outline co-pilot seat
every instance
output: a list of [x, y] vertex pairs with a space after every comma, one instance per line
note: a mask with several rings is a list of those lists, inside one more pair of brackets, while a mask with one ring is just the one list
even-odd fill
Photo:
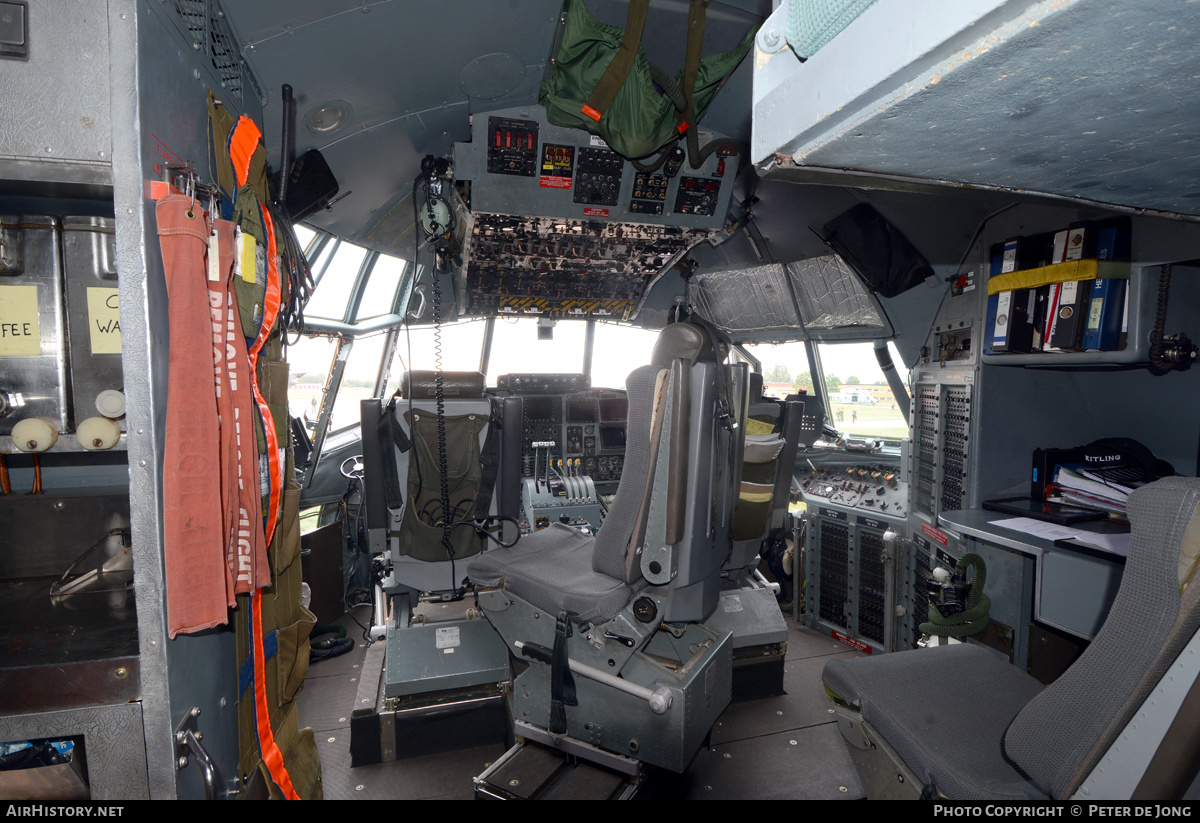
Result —
[[[378, 713], [419, 711], [428, 706], [444, 716], [457, 700], [473, 707], [489, 697], [498, 698], [509, 676], [507, 648], [488, 622], [481, 617], [466, 594], [467, 563], [494, 544], [476, 528], [476, 516], [517, 513], [509, 510], [519, 498], [518, 476], [502, 468], [504, 447], [520, 434], [520, 398], [493, 399], [485, 395], [482, 373], [442, 373], [444, 462], [438, 444], [438, 380], [435, 372], [408, 372], [403, 377], [399, 394], [385, 405], [363, 410], [363, 431], [371, 430], [379, 451], [364, 456], [368, 500], [375, 485], [384, 492], [374, 524], [382, 523], [386, 542], [382, 555], [384, 608], [376, 608], [387, 626]], [[400, 755], [431, 752], [426, 738]], [[443, 517], [451, 523], [447, 548], [442, 529]], [[443, 505], [441, 477], [444, 473], [449, 507]], [[490, 529], [493, 536], [507, 541], [515, 531], [502, 537], [494, 524]], [[428, 723], [416, 732], [430, 738]], [[478, 746], [480, 737], [463, 743]], [[394, 724], [400, 737], [400, 715]]]
[[785, 546], [787, 511], [806, 404], [798, 400], [779, 401], [762, 395], [762, 375], [751, 373], [741, 480], [734, 518], [733, 549], [723, 568], [721, 604], [709, 625], [731, 631], [734, 660], [734, 702], [782, 694], [788, 630], [776, 594], [782, 583], [770, 584], [758, 569], [765, 552], [780, 554]]
[[745, 403], [745, 370], [718, 363], [706, 332], [691, 324], [675, 324], [662, 331], [651, 365], [637, 369], [627, 378], [628, 411], [626, 459], [616, 496], [598, 536], [592, 537], [559, 523], [526, 536], [514, 548], [492, 551], [473, 559], [468, 570], [481, 607], [516, 657], [530, 663], [512, 684], [511, 701], [516, 734], [632, 774], [642, 762], [682, 773], [729, 700], [732, 664], [728, 632], [716, 632], [704, 624], [718, 605], [721, 567], [730, 552], [733, 502], [741, 463], [740, 413]]

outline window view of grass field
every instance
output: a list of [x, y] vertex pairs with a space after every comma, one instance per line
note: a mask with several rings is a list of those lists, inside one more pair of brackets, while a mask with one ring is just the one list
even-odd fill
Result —
[[[878, 365], [871, 343], [819, 344], [818, 349], [829, 403], [828, 420], [841, 434], [889, 439], [901, 439], [907, 436], [908, 430], [891, 390]], [[813, 384], [803, 342], [781, 344], [748, 344], [745, 348], [761, 362], [764, 379], [764, 394], [779, 397], [802, 390], [813, 392]], [[899, 355], [891, 347], [893, 362], [900, 363]]]

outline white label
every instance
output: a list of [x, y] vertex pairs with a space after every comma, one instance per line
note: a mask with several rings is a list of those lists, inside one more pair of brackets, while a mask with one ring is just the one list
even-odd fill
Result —
[[1005, 342], [1007, 337], [1008, 319], [1011, 309], [1012, 291], [999, 293], [998, 299], [994, 330], [994, 343], [1001, 344]]
[[87, 287], [87, 303], [91, 350], [93, 354], [121, 354], [121, 338], [119, 320], [119, 305], [118, 288]]
[[724, 613], [734, 613], [743, 611], [743, 606], [738, 595], [728, 595], [722, 598], [722, 605]]
[[1078, 281], [1069, 281], [1063, 284], [1060, 300], [1060, 304], [1072, 304], [1075, 302], [1078, 288]]
[[595, 135], [590, 135], [590, 143], [592, 146], [604, 148], [609, 148], [608, 144], [600, 137]]
[[41, 352], [41, 343], [38, 304], [38, 286], [34, 285], [0, 286], [0, 356], [39, 356]]
[[1052, 249], [1051, 263], [1063, 263], [1066, 249], [1068, 232], [1065, 229], [1058, 232], [1054, 235]]
[[1002, 260], [1001, 273], [1010, 273], [1016, 271], [1016, 262], [1017, 244], [1015, 242], [1006, 244], [1003, 253]]
[[1065, 255], [1065, 260], [1068, 261], [1082, 259], [1084, 242], [1085, 231], [1082, 227], [1069, 231], [1067, 241]]
[[452, 653], [453, 648], [461, 645], [460, 629], [457, 625], [452, 627], [444, 627], [435, 629], [435, 642], [436, 648], [445, 650], [445, 653]]

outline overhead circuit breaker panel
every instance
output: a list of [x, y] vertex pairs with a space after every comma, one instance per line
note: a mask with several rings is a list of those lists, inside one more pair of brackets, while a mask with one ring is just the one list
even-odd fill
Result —
[[[584, 131], [550, 125], [539, 106], [499, 111], [472, 121], [472, 142], [454, 145], [454, 179], [469, 182], [471, 225], [467, 233], [460, 294], [467, 295], [460, 308], [467, 315], [506, 313], [631, 316], [653, 277], [724, 226], [738, 164], [736, 148], [719, 148], [696, 169], [691, 168], [681, 147], [656, 168], [652, 157], [639, 167]], [[703, 132], [702, 145], [719, 136]]]

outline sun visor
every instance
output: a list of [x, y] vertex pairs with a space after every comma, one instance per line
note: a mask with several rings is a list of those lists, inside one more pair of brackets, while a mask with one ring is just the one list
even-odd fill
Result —
[[795, 330], [799, 332], [803, 329], [790, 293], [785, 270], [779, 263], [756, 266], [701, 272], [691, 280], [691, 297], [693, 306], [698, 313], [711, 323], [726, 332]]
[[855, 272], [839, 256], [832, 255], [805, 259], [786, 264], [770, 264], [705, 272], [696, 275], [691, 282], [690, 296], [693, 307], [702, 317], [727, 333], [792, 331], [806, 332], [813, 337], [824, 337], [823, 332], [838, 332], [832, 336], [843, 337], [846, 331], [854, 332], [853, 336], [868, 338], [890, 333], [890, 326]]
[[852, 327], [887, 330], [889, 325], [858, 276], [840, 256], [830, 255], [799, 260], [786, 265], [787, 273], [794, 287], [804, 327], [810, 331], [844, 329]]

